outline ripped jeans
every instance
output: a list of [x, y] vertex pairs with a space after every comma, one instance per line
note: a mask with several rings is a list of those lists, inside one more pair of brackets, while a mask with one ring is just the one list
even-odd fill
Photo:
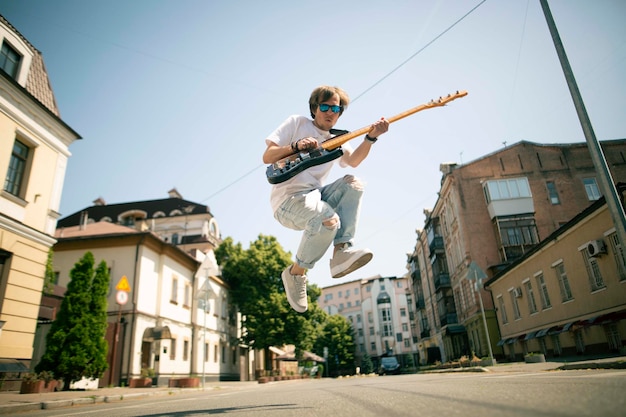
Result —
[[277, 220], [284, 226], [291, 229], [304, 231], [296, 256], [296, 262], [301, 268], [310, 269], [323, 257], [332, 242], [336, 245], [346, 243], [352, 244], [358, 220], [363, 189], [362, 183], [352, 175], [347, 175], [332, 183], [306, 193], [294, 195], [283, 202], [274, 215]]

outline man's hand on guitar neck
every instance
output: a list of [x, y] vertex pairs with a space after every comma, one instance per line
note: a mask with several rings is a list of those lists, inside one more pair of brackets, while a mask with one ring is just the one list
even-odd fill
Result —
[[389, 128], [389, 121], [387, 121], [384, 117], [372, 124], [370, 129], [367, 134], [370, 138], [378, 138], [378, 136], [383, 134], [387, 132]]

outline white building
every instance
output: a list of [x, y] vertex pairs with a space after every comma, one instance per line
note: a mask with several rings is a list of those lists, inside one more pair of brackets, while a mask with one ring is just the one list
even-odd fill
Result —
[[[212, 251], [205, 253], [195, 250], [192, 255], [164, 241], [154, 234], [106, 222], [99, 222], [59, 229], [57, 233], [58, 242], [54, 247], [54, 268], [59, 278], [57, 285], [66, 287], [74, 264], [88, 251], [92, 251], [97, 263], [104, 260], [110, 268], [111, 283], [108, 300], [109, 324], [107, 339], [109, 346], [109, 369], [100, 381], [100, 386], [117, 385], [139, 376], [142, 368], [153, 368], [156, 374], [156, 383], [163, 386], [170, 378], [205, 375], [205, 380], [240, 380], [239, 355], [237, 340], [238, 317], [234, 307], [229, 305], [226, 285], [217, 277], [219, 270]], [[36, 347], [41, 356], [44, 348], [45, 323]], [[120, 305], [118, 296], [120, 292], [127, 293], [127, 297], [122, 296]]]
[[407, 277], [384, 277], [379, 276], [347, 282], [322, 288], [322, 294], [318, 301], [319, 306], [329, 314], [340, 314], [348, 319], [353, 327], [357, 349], [356, 356], [360, 359], [367, 353], [376, 363], [379, 357], [387, 355], [397, 356], [400, 363], [406, 364], [407, 355], [412, 356], [413, 363], [418, 363], [417, 347], [415, 343], [416, 337], [412, 333], [412, 304], [409, 283]]

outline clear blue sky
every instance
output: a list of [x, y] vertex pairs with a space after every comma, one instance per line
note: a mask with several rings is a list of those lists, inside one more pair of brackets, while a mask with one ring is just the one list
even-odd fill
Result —
[[[0, 11], [43, 55], [63, 120], [84, 138], [72, 145], [61, 208], [63, 217], [89, 206], [100, 196], [110, 203], [166, 198], [168, 189], [176, 187], [185, 199], [209, 205], [225, 237], [230, 236], [247, 247], [260, 234], [274, 235], [286, 249], [295, 252], [301, 234], [284, 229], [273, 218], [269, 205], [269, 188], [261, 158], [266, 135], [291, 114], [308, 114], [307, 101], [311, 90], [321, 84], [340, 85], [355, 99], [336, 127], [356, 131], [382, 116], [391, 116], [455, 90], [467, 90], [470, 94], [443, 108], [431, 109], [394, 123], [373, 149], [371, 156], [353, 172], [367, 182], [356, 245], [372, 248], [376, 256], [368, 266], [338, 281], [330, 278], [327, 255], [309, 275], [311, 281], [321, 286], [377, 275], [398, 276], [405, 273], [406, 254], [414, 249], [417, 228], [423, 228], [423, 210], [434, 206], [441, 177], [440, 162], [465, 163], [521, 140], [543, 143], [584, 142], [584, 137], [538, 0], [485, 1], [475, 0], [334, 1], [80, 0], [0, 0]], [[624, 99], [626, 95], [626, 3], [622, 0], [553, 0], [549, 2], [598, 140], [626, 138]], [[335, 177], [349, 172], [336, 168]]]

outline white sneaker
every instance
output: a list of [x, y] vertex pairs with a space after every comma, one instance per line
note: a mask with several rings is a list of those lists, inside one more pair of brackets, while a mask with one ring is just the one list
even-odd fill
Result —
[[368, 249], [354, 249], [347, 244], [344, 244], [343, 248], [336, 252], [330, 262], [331, 274], [333, 278], [340, 278], [360, 268], [368, 263], [373, 257], [373, 253]]
[[290, 273], [291, 265], [283, 271], [281, 275], [287, 298], [290, 305], [296, 312], [303, 313], [308, 309], [307, 294], [307, 290], [306, 286], [307, 280], [306, 276], [302, 275], [293, 275]]

